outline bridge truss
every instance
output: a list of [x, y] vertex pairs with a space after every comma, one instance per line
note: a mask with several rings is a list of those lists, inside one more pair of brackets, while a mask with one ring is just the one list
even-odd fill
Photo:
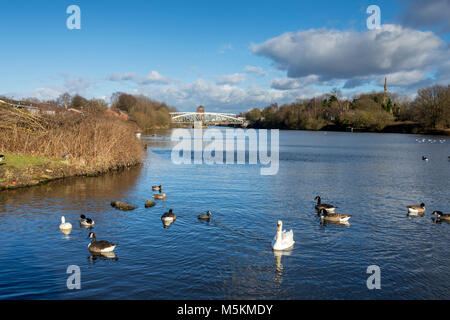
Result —
[[173, 123], [186, 124], [193, 124], [196, 122], [202, 122], [203, 125], [237, 125], [246, 126], [246, 119], [241, 117], [237, 117], [236, 114], [228, 113], [199, 112], [174, 112], [170, 113]]

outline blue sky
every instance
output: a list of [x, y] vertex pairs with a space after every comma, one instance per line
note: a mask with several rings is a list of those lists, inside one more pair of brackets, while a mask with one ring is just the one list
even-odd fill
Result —
[[[335, 87], [342, 89], [343, 95], [350, 96], [361, 92], [381, 89], [381, 80], [385, 75], [392, 79], [393, 91], [411, 96], [420, 86], [436, 82], [447, 84], [450, 77], [448, 38], [448, 23], [450, 11], [445, 12], [442, 8], [450, 8], [449, 0], [436, 0], [428, 1], [435, 9], [419, 7], [418, 1], [214, 1], [74, 1], [0, 1], [0, 31], [2, 48], [0, 52], [0, 94], [15, 97], [33, 96], [45, 100], [54, 98], [66, 91], [72, 94], [78, 93], [88, 97], [107, 98], [116, 90], [140, 94], [171, 104], [181, 110], [190, 110], [203, 103], [209, 110], [244, 111], [253, 107], [261, 107], [274, 102], [283, 103], [324, 93]], [[366, 8], [373, 4], [380, 6], [382, 30], [372, 36], [366, 25]], [[81, 30], [69, 30], [66, 26], [66, 7], [75, 4], [81, 8]], [[413, 47], [423, 43], [423, 48], [416, 53]], [[388, 45], [380, 54], [379, 46]], [[425, 17], [422, 12], [432, 12]]]

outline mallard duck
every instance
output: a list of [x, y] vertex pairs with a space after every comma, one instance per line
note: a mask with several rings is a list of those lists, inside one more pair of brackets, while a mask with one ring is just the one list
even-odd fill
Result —
[[351, 217], [351, 215], [346, 214], [330, 213], [325, 209], [320, 209], [320, 211], [319, 213], [322, 220], [327, 221], [339, 223], [348, 223], [348, 221]]
[[407, 206], [408, 210], [408, 213], [412, 215], [423, 215], [425, 212], [426, 208], [424, 203], [419, 204], [421, 205], [411, 205]]
[[80, 214], [80, 218], [79, 220], [81, 225], [86, 227], [90, 227], [94, 226], [95, 222], [90, 218], [86, 218], [86, 217], [83, 213], [81, 216]]
[[88, 247], [91, 252], [98, 253], [105, 253], [114, 251], [116, 245], [108, 241], [103, 240], [97, 241], [96, 238], [95, 234], [92, 232], [90, 232], [88, 237], [93, 239], [92, 240], [89, 244]]
[[161, 185], [159, 186], [152, 186], [152, 190], [155, 191], [162, 191], [162, 186]]
[[293, 231], [291, 230], [287, 232], [286, 230], [282, 230], [282, 221], [278, 219], [277, 226], [277, 232], [272, 242], [272, 246], [273, 250], [285, 250], [291, 248], [294, 244], [295, 242], [293, 238]]
[[71, 223], [66, 223], [65, 218], [63, 215], [61, 218], [61, 222], [60, 227], [59, 225], [60, 230], [65, 231], [69, 231], [73, 228], [72, 227]]
[[197, 218], [201, 220], [210, 220], [211, 212], [208, 210], [206, 214], [197, 215], [199, 216]]
[[157, 194], [153, 195], [153, 198], [156, 199], [165, 199], [166, 195], [165, 193], [161, 194]]
[[320, 196], [316, 196], [314, 200], [317, 200], [317, 205], [316, 203], [315, 209], [319, 211], [319, 213], [321, 209], [324, 209], [329, 212], [334, 212], [336, 208], [334, 205], [327, 204], [323, 203], [322, 205], [321, 201], [321, 197]]
[[445, 214], [441, 211], [435, 211], [431, 214], [439, 216], [436, 218], [439, 220], [441, 220], [450, 221], [450, 213]]
[[175, 222], [176, 219], [176, 215], [174, 214], [172, 209], [169, 210], [169, 211], [165, 213], [161, 216], [161, 220], [165, 223], [171, 223]]

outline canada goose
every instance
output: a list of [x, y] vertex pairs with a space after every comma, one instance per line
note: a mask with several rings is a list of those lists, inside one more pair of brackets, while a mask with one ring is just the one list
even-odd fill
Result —
[[88, 245], [89, 251], [96, 253], [102, 253], [111, 252], [115, 250], [116, 245], [108, 241], [103, 240], [97, 241], [96, 238], [95, 234], [92, 232], [90, 232], [88, 237], [93, 239], [92, 240]]
[[161, 218], [161, 220], [165, 223], [171, 223], [175, 222], [176, 218], [176, 215], [174, 214], [172, 209], [170, 209], [169, 212], [164, 213]]
[[423, 155], [422, 160], [427, 161], [429, 160], [428, 157], [424, 156]]
[[0, 155], [0, 162], [2, 162], [5, 158], [5, 156], [1, 154]]
[[277, 226], [277, 232], [272, 242], [272, 246], [273, 250], [285, 250], [291, 248], [294, 244], [295, 242], [293, 238], [293, 231], [291, 230], [287, 232], [286, 230], [282, 230], [282, 221], [278, 219]]
[[450, 213], [445, 214], [441, 211], [435, 211], [431, 214], [439, 216], [436, 218], [439, 220], [441, 220], [450, 221]]
[[71, 223], [66, 223], [65, 218], [63, 215], [61, 218], [61, 223], [59, 227], [63, 232], [65, 231], [69, 231], [73, 228], [72, 227]]
[[197, 218], [201, 220], [210, 220], [211, 212], [208, 210], [206, 214], [197, 215], [199, 216]]
[[317, 206], [316, 204], [315, 209], [319, 211], [319, 213], [321, 209], [324, 209], [329, 212], [334, 212], [336, 207], [333, 205], [323, 203], [322, 205], [321, 201], [321, 197], [319, 196], [317, 196], [313, 199], [316, 200], [317, 200]]
[[86, 217], [83, 213], [81, 216], [80, 214], [80, 218], [79, 220], [81, 225], [86, 227], [90, 227], [94, 226], [95, 222], [90, 218], [86, 218]]
[[155, 191], [162, 191], [162, 186], [161, 185], [159, 186], [152, 186], [152, 190]]
[[412, 215], [423, 215], [425, 212], [426, 208], [424, 203], [419, 204], [421, 205], [411, 205], [407, 206], [408, 210], [408, 213]]
[[351, 215], [345, 214], [330, 213], [325, 209], [321, 208], [319, 213], [322, 220], [327, 221], [341, 223], [348, 223], [348, 221], [351, 217]]
[[157, 194], [153, 195], [153, 198], [156, 199], [164, 200], [166, 196], [166, 194], [164, 193], [162, 194]]

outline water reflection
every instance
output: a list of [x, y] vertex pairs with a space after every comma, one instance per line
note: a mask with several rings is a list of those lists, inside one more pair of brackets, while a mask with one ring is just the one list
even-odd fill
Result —
[[[71, 233], [72, 229], [59, 229], [61, 232], [67, 236]], [[69, 237], [64, 237], [67, 238]]]
[[94, 263], [97, 261], [105, 260], [107, 261], [109, 260], [114, 261], [118, 261], [118, 257], [116, 256], [114, 252], [96, 253], [92, 253], [92, 251], [90, 256], [88, 256], [88, 260], [92, 263]]
[[351, 224], [347, 221], [343, 222], [331, 221], [321, 219], [320, 224], [320, 225], [325, 227], [328, 226], [338, 226], [349, 227], [350, 225]]
[[450, 224], [450, 221], [446, 220], [443, 220], [436, 217], [432, 217], [431, 219], [433, 223], [438, 224], [444, 223], [445, 224]]
[[[31, 188], [0, 192], [0, 298], [32, 296], [41, 299], [92, 298], [119, 299], [123, 298], [144, 299], [319, 299], [331, 297], [338, 299], [449, 299], [450, 275], [444, 271], [450, 258], [450, 251], [443, 245], [436, 251], [436, 243], [447, 243], [450, 234], [448, 224], [434, 224], [428, 218], [413, 221], [405, 218], [405, 206], [420, 199], [429, 204], [429, 209], [440, 208], [448, 213], [450, 180], [448, 150], [437, 144], [416, 144], [412, 135], [295, 132], [280, 131], [280, 170], [276, 176], [261, 176], [257, 165], [174, 165], [171, 160], [170, 130], [162, 137], [142, 137], [149, 145], [143, 166], [95, 178], [73, 178]], [[74, 224], [69, 236], [57, 231], [59, 217], [66, 216], [68, 221], [75, 223], [83, 213], [96, 222], [95, 230], [115, 243], [120, 243], [120, 264], [116, 255], [90, 254], [85, 239], [89, 231]], [[326, 222], [321, 226], [310, 199], [320, 193], [343, 211], [353, 214], [351, 227]], [[271, 224], [278, 219], [286, 221], [302, 244], [290, 252], [271, 252], [266, 240], [273, 237]], [[83, 271], [84, 289], [76, 293], [59, 290], [66, 277], [56, 284], [54, 274], [65, 277], [64, 271], [68, 265], [78, 265]], [[383, 289], [376, 292], [366, 290], [364, 270], [374, 263], [387, 270]], [[175, 227], [161, 230], [161, 214], [171, 208], [183, 215]], [[154, 209], [145, 209], [144, 204], [153, 194], [150, 186], [161, 185], [169, 196], [166, 201], [156, 201]], [[132, 211], [123, 212], [110, 207], [110, 201], [122, 200], [139, 207]], [[216, 213], [210, 225], [197, 222], [197, 215], [203, 211], [202, 207]], [[432, 159], [426, 166], [420, 158], [424, 153]], [[53, 286], [37, 292], [44, 282]], [[147, 283], [144, 291], [139, 283]]]
[[273, 251], [274, 256], [276, 261], [276, 272], [275, 281], [276, 281], [281, 284], [283, 280], [282, 275], [283, 277], [283, 266], [281, 262], [283, 256], [290, 256], [292, 252], [293, 249], [291, 248], [292, 249], [282, 250], [277, 250]]

